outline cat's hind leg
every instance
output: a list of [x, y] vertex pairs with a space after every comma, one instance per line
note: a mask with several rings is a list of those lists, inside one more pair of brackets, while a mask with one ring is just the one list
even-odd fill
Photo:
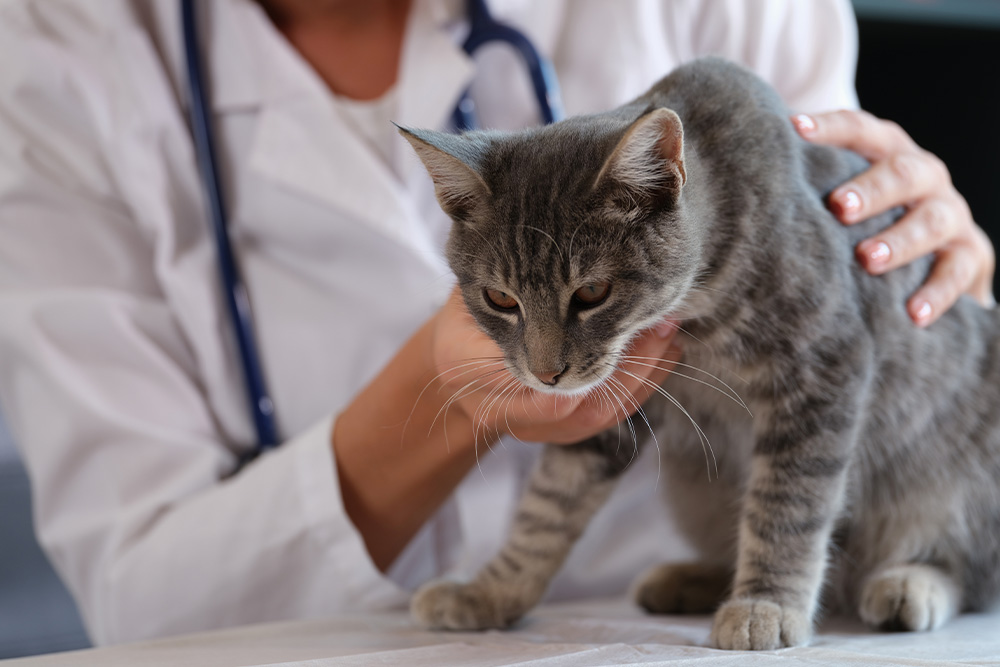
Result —
[[925, 631], [937, 629], [958, 612], [961, 605], [961, 587], [952, 577], [940, 568], [926, 564], [902, 564], [882, 568], [867, 578], [862, 586], [860, 599], [859, 614], [863, 621], [876, 628], [889, 631]]
[[574, 446], [547, 446], [530, 477], [528, 485], [520, 500], [508, 540], [500, 552], [468, 583], [441, 581], [431, 582], [417, 591], [411, 602], [411, 614], [420, 625], [434, 629], [475, 630], [506, 627], [519, 619], [542, 598], [550, 582], [593, 515], [605, 501], [629, 459], [618, 454], [618, 439], [603, 434]]
[[714, 612], [726, 598], [732, 583], [733, 573], [732, 566], [703, 563], [665, 563], [645, 574], [636, 587], [635, 597], [638, 604], [650, 613], [661, 614], [706, 614]]

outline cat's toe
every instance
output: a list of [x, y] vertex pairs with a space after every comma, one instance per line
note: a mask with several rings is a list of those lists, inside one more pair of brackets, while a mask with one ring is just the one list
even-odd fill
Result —
[[687, 563], [671, 564], [667, 563], [651, 570], [641, 578], [635, 588], [635, 597], [638, 604], [650, 613], [665, 614], [706, 614], [715, 611], [725, 598], [730, 585], [732, 576], [729, 568], [697, 563]]
[[868, 579], [862, 590], [859, 614], [863, 621], [876, 628], [887, 631], [926, 631], [938, 628], [955, 613], [957, 605], [957, 588], [945, 573], [931, 566], [908, 564], [885, 569]]
[[421, 587], [413, 596], [410, 607], [411, 615], [418, 624], [429, 629], [448, 630], [480, 630], [506, 627], [514, 620], [505, 617], [497, 600], [484, 588], [473, 583], [467, 584], [445, 581], [436, 581]]
[[811, 621], [803, 610], [782, 606], [772, 601], [756, 599], [735, 599], [724, 604], [715, 615], [710, 643], [718, 648], [730, 650], [771, 650], [805, 644], [811, 632]]

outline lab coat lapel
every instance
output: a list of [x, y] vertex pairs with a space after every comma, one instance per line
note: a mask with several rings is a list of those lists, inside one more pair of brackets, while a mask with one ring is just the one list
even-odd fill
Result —
[[254, 144], [250, 157], [250, 168], [267, 179], [334, 207], [340, 212], [372, 226], [393, 239], [400, 240], [407, 209], [395, 177], [341, 119], [328, 99], [310, 97], [267, 106], [260, 113]]
[[[434, 129], [445, 129], [449, 127], [452, 113], [462, 92], [471, 84], [475, 69], [474, 63], [464, 51], [453, 34], [465, 20], [460, 5], [452, 0], [418, 0], [414, 6], [411, 24], [404, 47], [400, 77], [400, 90], [401, 96], [399, 124], [410, 127]], [[403, 163], [404, 178], [412, 175], [412, 170], [420, 164], [407, 149]]]
[[[252, 169], [272, 180], [321, 201], [370, 226], [390, 238], [429, 251], [426, 240], [417, 236], [413, 219], [415, 210], [404, 184], [413, 161], [403, 156], [398, 164], [404, 183], [384, 164], [337, 112], [335, 101], [323, 83], [284, 40], [275, 39], [279, 57], [264, 65], [265, 92], [250, 160]], [[457, 97], [471, 79], [472, 65], [443, 29], [446, 16], [442, 11], [420, 11], [415, 6], [407, 31], [400, 81], [400, 124], [439, 127], [446, 122]], [[295, 70], [300, 78], [295, 90], [289, 89], [290, 70]], [[401, 139], [400, 150], [407, 148]]]

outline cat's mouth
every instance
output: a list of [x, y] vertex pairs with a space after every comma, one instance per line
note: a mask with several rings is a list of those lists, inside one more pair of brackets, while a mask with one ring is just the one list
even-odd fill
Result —
[[605, 382], [612, 373], [588, 373], [586, 377], [568, 379], [553, 386], [539, 381], [534, 381], [529, 384], [522, 381], [526, 386], [539, 393], [571, 397], [589, 393]]
[[554, 378], [539, 378], [536, 374], [523, 372], [518, 373], [520, 382], [525, 386], [536, 392], [544, 394], [571, 397], [575, 397], [597, 391], [601, 386], [606, 384], [618, 369], [618, 365], [609, 361], [622, 355], [605, 355], [608, 360], [592, 364], [583, 369], [567, 369], [564, 375]]
[[644, 371], [654, 366], [661, 367], [663, 359], [653, 355], [663, 351], [650, 345], [648, 336], [652, 333], [660, 340], [672, 338], [680, 327], [679, 320], [672, 317], [661, 317], [648, 324], [620, 334], [617, 338], [610, 341], [605, 351], [588, 355], [575, 368], [569, 364], [559, 373], [532, 372], [523, 366], [508, 362], [508, 366], [512, 371], [517, 368], [515, 374], [523, 385], [542, 394], [572, 397], [610, 389], [615, 395], [625, 388], [620, 386], [623, 378], [630, 377], [641, 383], [649, 373]]

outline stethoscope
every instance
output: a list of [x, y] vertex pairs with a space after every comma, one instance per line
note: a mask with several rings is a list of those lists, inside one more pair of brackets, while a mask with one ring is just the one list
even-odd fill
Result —
[[[279, 444], [274, 405], [267, 388], [254, 331], [248, 293], [233, 252], [227, 228], [227, 217], [220, 184], [219, 165], [216, 158], [209, 103], [203, 77], [204, 70], [198, 40], [197, 14], [194, 0], [181, 0], [181, 17], [190, 103], [190, 119], [198, 166], [203, 183], [212, 231], [216, 246], [223, 296], [236, 340], [246, 386], [247, 397], [257, 437], [256, 447], [244, 456], [243, 463]], [[483, 45], [493, 42], [505, 43], [520, 54], [530, 77], [543, 122], [548, 123], [561, 119], [562, 113], [554, 70], [541, 56], [523, 33], [507, 25], [498, 22], [492, 17], [484, 0], [466, 0], [469, 19], [469, 33], [462, 47], [470, 56]], [[477, 128], [474, 103], [467, 89], [462, 95], [453, 114], [453, 123], [457, 131]]]

